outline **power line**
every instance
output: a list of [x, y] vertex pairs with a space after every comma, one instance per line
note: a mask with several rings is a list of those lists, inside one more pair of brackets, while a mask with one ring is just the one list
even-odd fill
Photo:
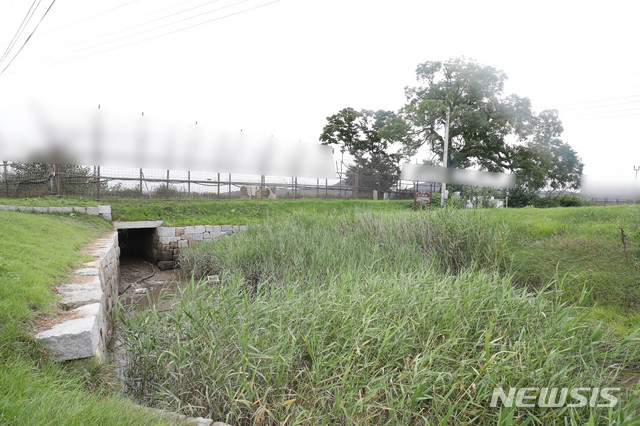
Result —
[[597, 100], [592, 100], [580, 102], [576, 102], [558, 105], [558, 107], [570, 107], [576, 105], [581, 105], [597, 103], [613, 101], [618, 100], [628, 99], [635, 98], [640, 98], [640, 94], [633, 94], [635, 95], [630, 95], [626, 96], [610, 98]]
[[[172, 22], [160, 25], [135, 33], [102, 42], [92, 45], [83, 47], [66, 52], [65, 54], [79, 53], [89, 48], [93, 48], [124, 40], [161, 29], [186, 21], [193, 19], [239, 5], [247, 2], [251, 0], [241, 0], [234, 3], [218, 8]], [[220, 1], [221, 0], [211, 0], [206, 3], [178, 12], [151, 20], [135, 26], [119, 30], [96, 37], [93, 40], [98, 40], [102, 38], [128, 31], [145, 25], [172, 17], [192, 10], [204, 6]], [[85, 43], [91, 42], [92, 40], [84, 40], [79, 42], [74, 43], [61, 47], [63, 49]], [[42, 58], [46, 60], [48, 58]]]
[[[258, 5], [212, 19], [164, 33], [158, 34], [157, 35], [117, 46], [90, 53], [77, 57], [51, 63], [42, 66], [51, 66], [82, 59], [115, 50], [137, 44], [163, 37], [179, 32], [191, 29], [203, 25], [230, 17], [238, 15], [258, 9], [278, 2], [281, 0], [272, 0], [272, 1]], [[243, 0], [241, 3], [248, 0]]]
[[588, 105], [572, 107], [562, 107], [559, 109], [566, 110], [583, 110], [600, 109], [604, 108], [617, 107], [623, 105], [627, 105], [640, 104], [640, 99], [636, 100], [622, 102], [612, 103], [600, 105]]
[[[113, 11], [137, 2], [141, 0], [132, 0], [126, 3], [107, 10], [103, 12], [100, 12], [67, 24], [62, 26], [51, 29], [44, 32], [45, 34], [58, 31], [65, 28], [76, 25], [99, 16], [109, 13]], [[146, 16], [158, 13], [168, 9], [172, 9], [172, 8], [196, 1], [197, 0], [183, 0], [177, 4], [175, 3], [150, 12], [145, 14]], [[133, 21], [140, 18], [144, 16], [136, 16], [138, 17], [127, 19], [125, 22]]]
[[[221, 0], [210, 0], [208, 2], [164, 16], [158, 17], [142, 23], [103, 34], [88, 40], [83, 40], [61, 46], [60, 48], [63, 49], [87, 43], [124, 32], [132, 30], [138, 27], [142, 27], [151, 23], [166, 19], [214, 3], [215, 3]], [[200, 16], [233, 6], [234, 4], [210, 11], [200, 15], [195, 15], [189, 18], [185, 18], [185, 20]], [[97, 45], [107, 44], [111, 42], [119, 40], [121, 38], [117, 38], [115, 39], [106, 41]], [[158, 12], [174, 7], [174, 5], [155, 11]], [[157, 27], [152, 29], [143, 31], [142, 33], [156, 29], [162, 27]], [[88, 48], [86, 47], [80, 49], [72, 50], [71, 53], [80, 50]], [[136, 33], [136, 34], [125, 36], [124, 38], [137, 35], [141, 33]], [[177, 22], [166, 24], [169, 25], [173, 25], [173, 24], [182, 21], [175, 21]], [[88, 46], [90, 47], [96, 47], [95, 46]]]
[[13, 37], [12, 38], [3, 54], [0, 58], [0, 64], [6, 58], [9, 53], [28, 24], [38, 6], [40, 5], [41, 0], [39, 0], [36, 6], [36, 0], [33, 1], [30, 7]]
[[81, 23], [92, 19], [96, 17], [104, 15], [121, 8], [140, 1], [141, 0], [131, 0], [123, 4], [116, 6], [105, 11], [99, 12], [94, 14], [70, 23], [50, 29], [43, 33], [46, 34], [58, 31]]
[[623, 113], [627, 112], [636, 111], [640, 114], [640, 105], [630, 108], [619, 109], [615, 110], [603, 111], [582, 111], [575, 113], [571, 113], [565, 114], [571, 117], [592, 117], [597, 118], [609, 114]]
[[5, 72], [7, 68], [11, 65], [18, 55], [26, 45], [34, 34], [57, 0], [53, 0], [49, 6], [32, 31], [20, 48], [5, 67], [1, 72], [0, 70], [0, 76]]
[[640, 110], [636, 113], [617, 115], [605, 116], [607, 115], [589, 116], [577, 116], [569, 117], [569, 120], [584, 121], [604, 120], [613, 119], [633, 117], [637, 117], [640, 116]]

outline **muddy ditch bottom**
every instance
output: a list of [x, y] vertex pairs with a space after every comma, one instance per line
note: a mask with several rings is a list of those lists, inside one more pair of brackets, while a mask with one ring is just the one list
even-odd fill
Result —
[[[173, 296], [178, 293], [179, 288], [187, 283], [186, 279], [180, 276], [179, 270], [167, 270], [163, 271], [159, 269], [153, 264], [142, 259], [131, 258], [129, 259], [121, 259], [120, 266], [120, 277], [122, 288], [126, 289], [120, 296], [120, 300], [125, 308], [132, 308], [135, 310], [143, 310], [151, 306], [155, 305], [158, 310], [162, 311], [171, 309], [175, 306], [176, 300]], [[172, 301], [166, 300], [169, 298], [175, 299]]]

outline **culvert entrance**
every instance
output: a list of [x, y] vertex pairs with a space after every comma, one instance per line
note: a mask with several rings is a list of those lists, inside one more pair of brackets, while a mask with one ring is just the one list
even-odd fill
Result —
[[135, 258], [145, 260], [151, 262], [155, 260], [153, 256], [153, 236], [156, 228], [140, 228], [136, 229], [123, 229], [118, 231], [118, 235], [120, 250], [120, 259], [130, 259]]
[[159, 259], [157, 247], [158, 237], [158, 228], [164, 223], [161, 221], [140, 221], [136, 222], [114, 222], [114, 226], [118, 231], [118, 239], [120, 250], [120, 281], [123, 285], [119, 300], [125, 305], [146, 306], [150, 303], [155, 304], [161, 292], [166, 290], [171, 291], [177, 289], [180, 280], [173, 270], [165, 271], [160, 270], [156, 265]]
[[139, 259], [153, 263], [157, 260], [154, 251], [154, 236], [158, 227], [164, 223], [161, 221], [136, 221], [132, 222], [114, 222], [114, 226], [118, 231], [118, 238], [120, 250], [120, 260], [133, 259]]

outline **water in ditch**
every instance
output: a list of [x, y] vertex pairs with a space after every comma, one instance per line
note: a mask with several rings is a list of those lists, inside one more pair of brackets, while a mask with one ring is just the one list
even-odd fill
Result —
[[121, 288], [126, 289], [120, 296], [121, 303], [127, 308], [133, 308], [137, 310], [142, 310], [154, 304], [158, 310], [166, 310], [172, 308], [172, 304], [160, 296], [165, 295], [169, 296], [177, 293], [179, 288], [188, 282], [179, 274], [179, 270], [161, 270], [151, 263], [141, 259], [133, 258], [131, 259], [122, 259], [120, 263], [120, 272]]

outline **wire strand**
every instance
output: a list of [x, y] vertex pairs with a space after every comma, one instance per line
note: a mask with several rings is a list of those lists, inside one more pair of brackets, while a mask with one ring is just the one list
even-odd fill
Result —
[[43, 67], [47, 67], [75, 61], [126, 47], [168, 36], [173, 34], [191, 29], [217, 21], [252, 11], [278, 2], [281, 0], [272, 0], [272, 1], [258, 5], [212, 19], [181, 28], [175, 30], [139, 40], [105, 49], [77, 57], [63, 60], [42, 65]]
[[53, 0], [45, 12], [38, 22], [38, 23], [30, 34], [20, 48], [6, 66], [1, 72], [0, 70], [0, 77], [4, 73], [13, 62], [23, 49], [35, 33], [38, 28], [53, 6], [57, 0]]
[[33, 0], [31, 7], [30, 7], [13, 37], [12, 38], [3, 54], [0, 58], [0, 65], [8, 55], [10, 51], [13, 47], [24, 30], [33, 16], [36, 10], [40, 4], [42, 0], [37, 0], [38, 2], [36, 6], [36, 0]]

